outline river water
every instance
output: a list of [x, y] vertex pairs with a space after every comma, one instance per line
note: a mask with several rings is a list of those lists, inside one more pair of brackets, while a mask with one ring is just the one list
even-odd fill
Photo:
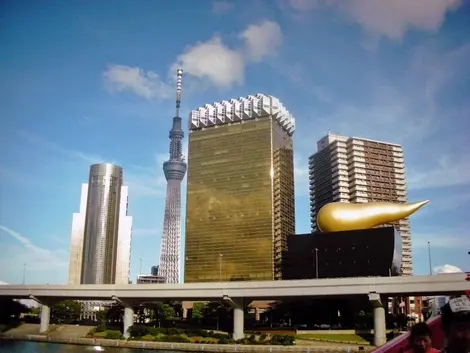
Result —
[[62, 344], [59, 344], [40, 342], [5, 340], [0, 340], [0, 352], [3, 353], [93, 353], [97, 352], [112, 353], [138, 353], [136, 352], [144, 353], [177, 353], [173, 351], [149, 350], [109, 347], [103, 347], [102, 350], [97, 350], [90, 346]]

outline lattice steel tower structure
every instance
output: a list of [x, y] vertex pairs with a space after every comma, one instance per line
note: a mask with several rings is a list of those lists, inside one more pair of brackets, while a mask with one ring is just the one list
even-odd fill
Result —
[[183, 70], [177, 69], [177, 76], [176, 107], [176, 113], [173, 119], [173, 124], [169, 134], [170, 142], [169, 154], [171, 159], [163, 163], [163, 169], [167, 183], [167, 189], [163, 232], [161, 248], [160, 263], [158, 272], [159, 276], [165, 277], [165, 283], [179, 283], [181, 243], [181, 183], [185, 175], [187, 169], [187, 165], [182, 154], [182, 141], [184, 134], [181, 125], [180, 109], [182, 80]]

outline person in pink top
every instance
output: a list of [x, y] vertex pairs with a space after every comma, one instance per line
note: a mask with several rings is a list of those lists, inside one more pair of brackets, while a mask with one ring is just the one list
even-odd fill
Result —
[[411, 328], [409, 342], [410, 349], [405, 351], [404, 353], [440, 353], [439, 350], [432, 347], [432, 330], [426, 323], [422, 322], [416, 324]]

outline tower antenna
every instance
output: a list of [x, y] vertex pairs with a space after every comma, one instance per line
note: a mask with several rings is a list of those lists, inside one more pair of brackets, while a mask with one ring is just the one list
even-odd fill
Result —
[[177, 69], [177, 80], [176, 99], [176, 114], [175, 116], [179, 118], [180, 116], [180, 110], [181, 98], [182, 82], [183, 70], [181, 69]]

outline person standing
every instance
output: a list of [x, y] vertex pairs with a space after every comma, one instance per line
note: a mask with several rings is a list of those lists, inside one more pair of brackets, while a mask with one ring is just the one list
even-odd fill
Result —
[[470, 353], [470, 299], [467, 297], [459, 297], [448, 300], [450, 301], [441, 308], [442, 322], [442, 328], [447, 340], [447, 345], [441, 353]]
[[410, 349], [405, 351], [404, 353], [439, 353], [440, 351], [432, 347], [432, 331], [428, 324], [424, 323], [425, 322], [421, 322], [416, 324], [411, 328], [409, 342]]

